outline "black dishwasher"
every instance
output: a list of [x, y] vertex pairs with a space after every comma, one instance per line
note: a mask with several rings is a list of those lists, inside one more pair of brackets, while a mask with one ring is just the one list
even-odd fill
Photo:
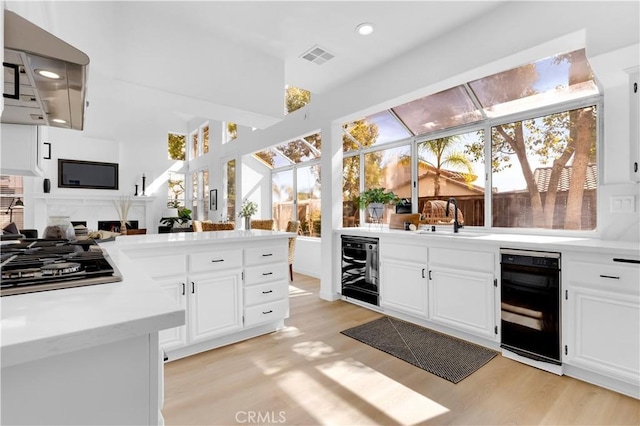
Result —
[[373, 238], [342, 235], [342, 242], [341, 264], [342, 272], [341, 278], [342, 286], [342, 296], [354, 299], [378, 306], [379, 304], [379, 267], [378, 246], [379, 242], [378, 238]]

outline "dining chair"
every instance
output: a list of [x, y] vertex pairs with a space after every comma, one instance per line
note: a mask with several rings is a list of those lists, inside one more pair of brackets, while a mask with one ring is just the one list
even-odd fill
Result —
[[269, 230], [273, 230], [274, 225], [274, 221], [273, 219], [269, 219], [267, 220], [252, 220], [251, 223], [251, 229]]
[[[293, 273], [292, 266], [294, 257], [296, 237], [290, 237], [288, 243], [288, 258], [290, 277], [290, 281], [293, 281]], [[292, 232], [298, 235], [300, 230], [300, 221], [289, 221], [286, 228], [286, 232]]]
[[203, 232], [204, 231], [216, 231], [233, 230], [235, 229], [235, 225], [231, 222], [227, 223], [212, 223], [202, 222], [201, 224]]

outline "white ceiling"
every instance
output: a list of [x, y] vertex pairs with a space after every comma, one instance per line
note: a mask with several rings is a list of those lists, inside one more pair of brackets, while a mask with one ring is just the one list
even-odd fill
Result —
[[[119, 3], [118, 8], [125, 14], [129, 8], [147, 7], [149, 16], [157, 25], [164, 21], [168, 27], [181, 27], [186, 31], [209, 34], [212, 38], [225, 39], [236, 44], [261, 52], [284, 62], [285, 83], [319, 93], [329, 90], [391, 60], [395, 57], [457, 28], [498, 6], [504, 1], [257, 1], [213, 1], [179, 2], [159, 2]], [[334, 59], [322, 65], [313, 64], [299, 57], [315, 44], [336, 55]], [[368, 36], [359, 36], [354, 28], [363, 21], [375, 24], [375, 32]], [[229, 84], [221, 81], [221, 85]]]

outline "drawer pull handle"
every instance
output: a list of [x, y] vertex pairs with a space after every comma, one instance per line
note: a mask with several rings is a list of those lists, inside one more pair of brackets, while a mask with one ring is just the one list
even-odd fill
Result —
[[194, 294], [195, 292], [195, 284], [192, 280], [191, 285], [192, 283], [192, 292], [190, 293]]
[[264, 276], [272, 275], [274, 273], [272, 272], [265, 272], [267, 273], [262, 273], [263, 277]]
[[267, 314], [274, 313], [272, 312], [274, 311], [270, 310], [265, 312], [263, 311], [262, 313], [266, 315]]
[[273, 255], [272, 253], [268, 253], [266, 254], [262, 254], [262, 257], [268, 257]]
[[600, 277], [604, 278], [613, 279], [620, 279], [620, 277], [619, 276], [615, 276], [607, 275], [600, 274]]
[[225, 260], [223, 259], [214, 259], [210, 261], [213, 263], [222, 262]]
[[627, 263], [636, 264], [640, 264], [640, 260], [631, 259], [621, 258], [613, 258], [613, 261], [616, 262]]
[[267, 290], [269, 291], [262, 291], [263, 294], [268, 294], [274, 292], [271, 290]]
[[186, 286], [185, 283], [182, 283], [182, 295], [185, 295], [186, 291], [184, 290], [186, 290]]

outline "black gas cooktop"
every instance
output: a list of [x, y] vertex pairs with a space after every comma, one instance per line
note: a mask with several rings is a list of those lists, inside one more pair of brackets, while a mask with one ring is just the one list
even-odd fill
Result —
[[93, 240], [83, 241], [26, 239], [8, 244], [3, 244], [0, 250], [0, 269], [1, 273], [0, 296], [4, 296], [90, 285], [117, 282], [122, 280], [120, 273], [100, 247]]

